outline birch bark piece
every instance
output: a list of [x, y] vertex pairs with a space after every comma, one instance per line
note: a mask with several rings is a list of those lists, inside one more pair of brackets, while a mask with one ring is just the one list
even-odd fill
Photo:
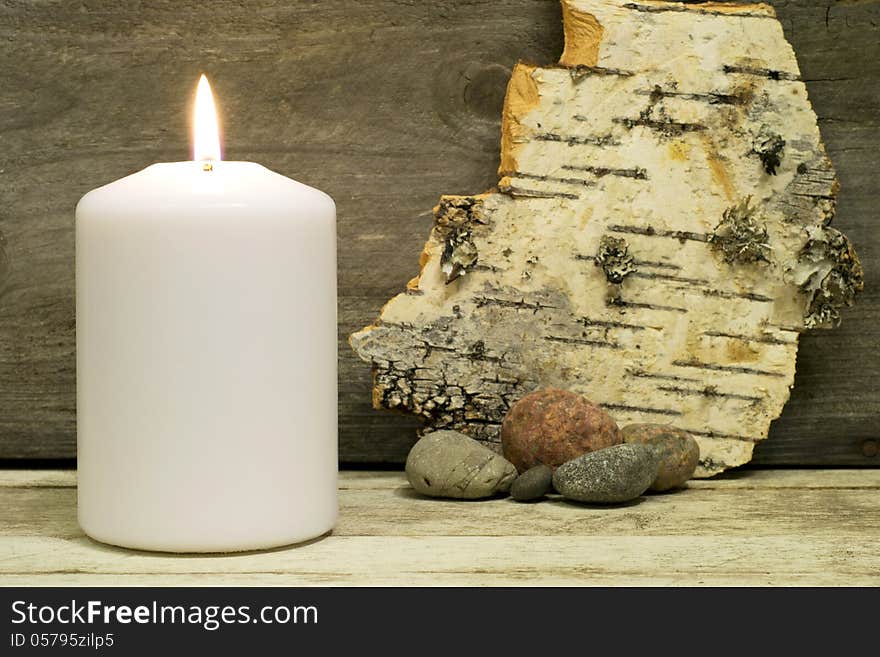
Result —
[[421, 415], [430, 429], [454, 428], [488, 443], [497, 443], [501, 419], [513, 402], [538, 387], [555, 386], [578, 391], [608, 410], [620, 424], [664, 421], [691, 432], [701, 445], [700, 477], [747, 462], [787, 400], [794, 376], [799, 333], [809, 328], [833, 326], [863, 286], [861, 266], [847, 238], [831, 227], [838, 185], [791, 48], [768, 5], [696, 4], [614, 0], [562, 0], [565, 48], [558, 67], [537, 67], [519, 63], [513, 71], [503, 109], [500, 178], [497, 190], [474, 196], [444, 196], [434, 211], [435, 224], [421, 257], [421, 274], [385, 305], [377, 322], [350, 336], [357, 354], [374, 365], [373, 405]]

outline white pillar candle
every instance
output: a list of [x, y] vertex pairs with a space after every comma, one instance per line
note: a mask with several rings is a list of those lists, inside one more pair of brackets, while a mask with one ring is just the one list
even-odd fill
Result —
[[[209, 552], [269, 548], [311, 539], [332, 529], [337, 511], [336, 263], [334, 202], [328, 195], [250, 162], [220, 162], [216, 129], [213, 137], [197, 138], [195, 161], [157, 164], [85, 194], [76, 209], [78, 509], [82, 530], [99, 541], [147, 550]], [[201, 82], [200, 101], [208, 87]]]

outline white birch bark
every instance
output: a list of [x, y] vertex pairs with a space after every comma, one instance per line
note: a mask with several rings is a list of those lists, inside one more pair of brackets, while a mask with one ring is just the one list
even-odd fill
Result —
[[421, 256], [422, 273], [384, 307], [376, 323], [350, 336], [353, 348], [374, 367], [374, 406], [420, 414], [431, 428], [453, 428], [495, 444], [501, 421], [509, 406], [528, 391], [551, 385], [576, 390], [608, 409], [621, 426], [631, 422], [665, 422], [693, 432], [701, 447], [700, 477], [747, 462], [787, 400], [794, 376], [799, 333], [807, 328], [832, 326], [862, 286], [862, 271], [847, 238], [828, 226], [833, 217], [837, 186], [793, 52], [772, 9], [766, 5], [688, 4], [616, 0], [562, 0], [566, 45], [559, 67], [539, 68], [518, 63], [512, 75], [504, 107], [500, 179], [497, 190], [471, 197], [443, 197], [435, 210], [435, 226]]

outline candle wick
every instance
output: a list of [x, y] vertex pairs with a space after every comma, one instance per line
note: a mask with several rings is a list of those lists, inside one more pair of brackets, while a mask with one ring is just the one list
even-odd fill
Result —
[[202, 163], [202, 170], [205, 171], [213, 171], [213, 164], [210, 162], [206, 161]]

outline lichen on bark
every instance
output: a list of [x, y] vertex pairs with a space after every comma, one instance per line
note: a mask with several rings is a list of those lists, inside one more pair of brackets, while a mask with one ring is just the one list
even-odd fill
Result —
[[802, 286], [802, 290], [808, 295], [810, 300], [805, 320], [805, 328], [814, 328], [840, 325], [840, 308], [851, 306], [864, 286], [864, 273], [860, 262], [851, 243], [843, 234], [833, 228], [821, 227], [808, 230], [809, 237], [799, 255], [799, 262], [815, 265], [825, 265], [824, 269], [814, 269]]
[[473, 239], [472, 231], [474, 224], [482, 222], [482, 214], [479, 200], [472, 197], [448, 197], [442, 198], [434, 213], [436, 230], [444, 245], [441, 257], [441, 269], [448, 284], [465, 274], [477, 264], [479, 254]]
[[709, 237], [709, 241], [723, 256], [727, 263], [747, 263], [768, 262], [772, 248], [769, 243], [769, 234], [765, 223], [760, 220], [758, 211], [751, 203], [751, 197], [747, 197], [738, 203], [724, 210], [722, 218]]
[[595, 262], [603, 271], [609, 283], [617, 285], [623, 282], [625, 277], [636, 270], [633, 258], [628, 252], [627, 242], [622, 238], [605, 235], [600, 239], [599, 248], [595, 257]]

